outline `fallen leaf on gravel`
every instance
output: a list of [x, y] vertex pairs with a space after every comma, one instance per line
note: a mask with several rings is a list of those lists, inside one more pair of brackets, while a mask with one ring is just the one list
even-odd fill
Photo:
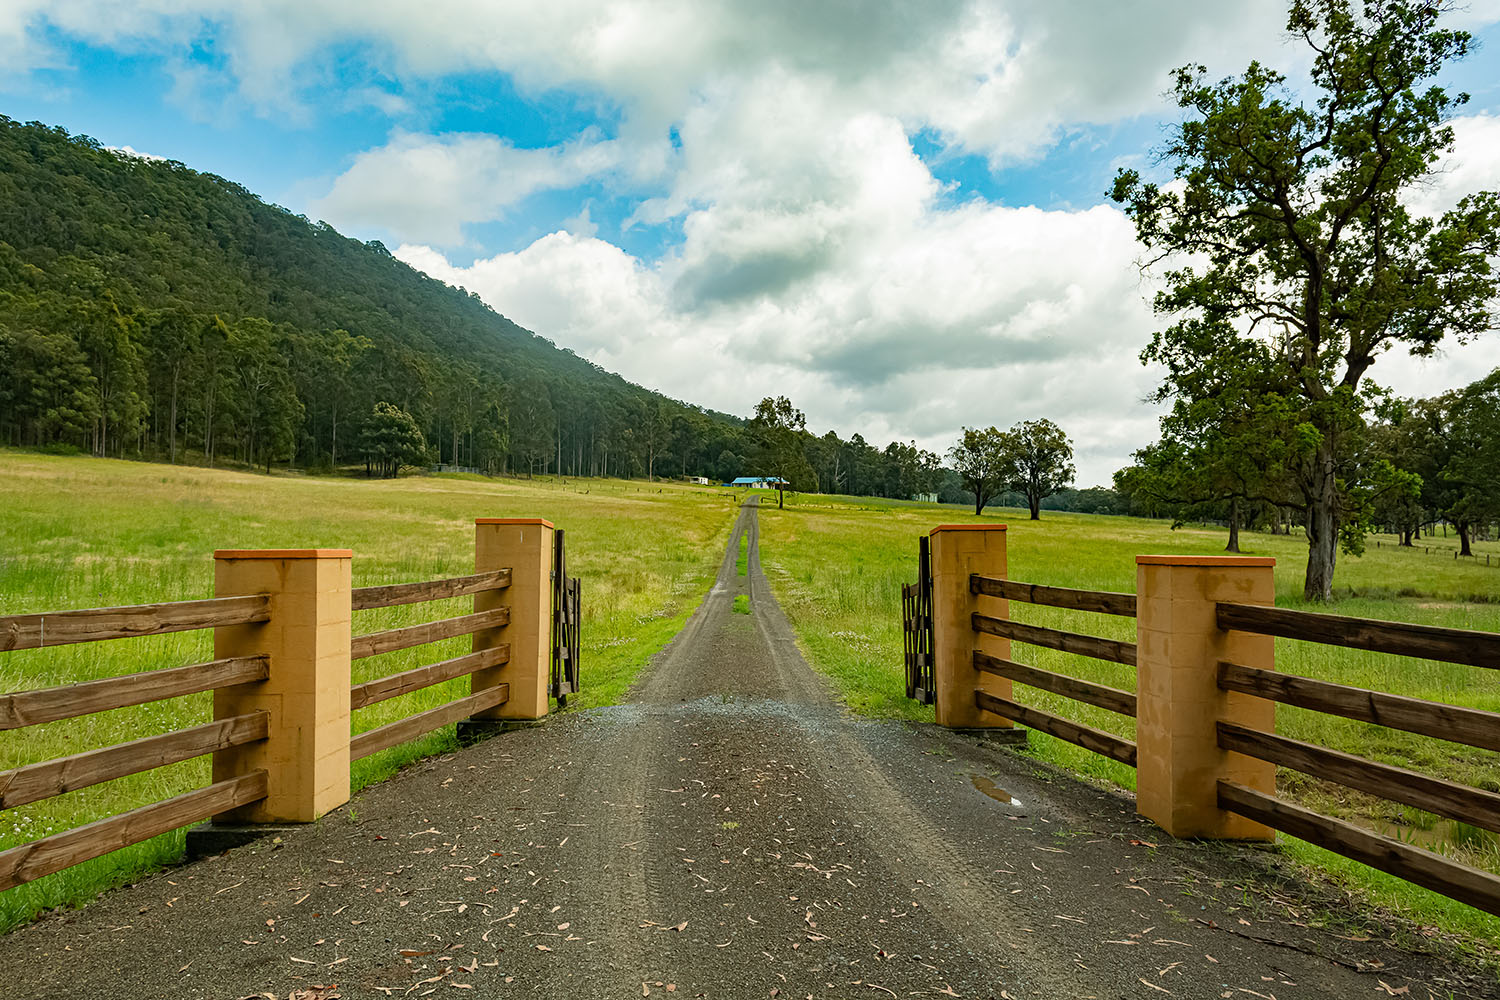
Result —
[[686, 920], [670, 928], [675, 931], [681, 932], [685, 930], [689, 923]]
[[1145, 846], [1149, 848], [1155, 848], [1159, 845], [1155, 843], [1145, 841], [1137, 839], [1131, 839], [1127, 842], [1134, 846]]
[[1392, 996], [1405, 994], [1409, 993], [1409, 986], [1404, 986], [1397, 988], [1392, 987], [1384, 981], [1378, 981], [1380, 988], [1384, 990], [1387, 994]]
[[1169, 991], [1164, 988], [1150, 982], [1143, 978], [1139, 978], [1139, 982], [1151, 988], [1151, 989], [1171, 995]]
[[318, 964], [314, 961], [294, 956], [288, 956], [291, 962], [312, 965]]
[[565, 922], [557, 925], [557, 931], [564, 931], [569, 929], [571, 925], [570, 922]]
[[427, 956], [434, 953], [433, 949], [423, 951], [406, 949], [402, 949], [398, 951], [399, 956], [410, 958]]
[[550, 952], [554, 950], [550, 947], [543, 944], [539, 944], [535, 946], [536, 950], [546, 952]]

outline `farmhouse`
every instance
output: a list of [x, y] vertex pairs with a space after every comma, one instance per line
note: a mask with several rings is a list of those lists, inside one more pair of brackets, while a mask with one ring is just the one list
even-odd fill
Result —
[[761, 489], [769, 489], [788, 486], [789, 482], [779, 477], [740, 477], [733, 480], [729, 485], [737, 487], [745, 487]]

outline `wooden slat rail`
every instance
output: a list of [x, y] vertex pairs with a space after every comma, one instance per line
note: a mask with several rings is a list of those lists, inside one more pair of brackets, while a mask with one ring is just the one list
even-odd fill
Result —
[[212, 785], [0, 852], [0, 892], [240, 806], [265, 798], [267, 794], [267, 773], [260, 770]]
[[168, 603], [0, 617], [0, 651], [34, 649], [69, 644], [264, 622], [269, 620], [269, 598], [265, 595], [248, 595]]
[[1217, 725], [1219, 747], [1244, 754], [1385, 798], [1500, 833], [1500, 794], [1490, 792], [1296, 740], [1219, 721]]
[[1493, 914], [1500, 915], [1500, 879], [1490, 873], [1371, 832], [1353, 824], [1322, 815], [1235, 783], [1221, 780], [1217, 784], [1218, 807], [1243, 816]]
[[1136, 595], [1128, 593], [1093, 591], [1047, 586], [970, 574], [970, 592], [1038, 605], [1136, 618]]
[[512, 570], [507, 568], [499, 570], [465, 576], [423, 582], [355, 588], [352, 592], [352, 610], [358, 611], [459, 597], [509, 587], [512, 579]]
[[350, 761], [362, 759], [389, 748], [508, 701], [509, 684], [499, 684], [480, 692], [357, 735], [350, 740]]
[[185, 729], [17, 768], [0, 774], [0, 809], [12, 808], [129, 775], [177, 763], [217, 751], [265, 739], [268, 732], [268, 712], [257, 711]]
[[1136, 664], [1137, 648], [1135, 644], [1021, 623], [973, 613], [971, 626], [977, 631], [1035, 645], [1133, 666]]
[[510, 609], [506, 606], [487, 611], [401, 628], [355, 636], [351, 643], [351, 659], [356, 660], [441, 640], [469, 634], [484, 629], [506, 625], [510, 619]]
[[1218, 685], [1221, 689], [1242, 692], [1284, 704], [1500, 752], [1500, 713], [1491, 712], [1343, 685], [1221, 661], [1218, 665]]
[[232, 685], [266, 680], [269, 675], [268, 660], [263, 655], [218, 660], [174, 668], [167, 668], [39, 690], [0, 694], [0, 731], [78, 717], [98, 712], [202, 692]]
[[997, 675], [1078, 701], [1134, 718], [1137, 713], [1137, 700], [1134, 694], [1119, 689], [1040, 669], [1011, 660], [995, 657], [978, 650], [973, 650], [973, 665], [978, 670]]
[[981, 709], [1030, 727], [1133, 767], [1136, 767], [1137, 751], [1136, 744], [1106, 732], [1074, 722], [976, 690], [975, 703]]
[[1220, 603], [1216, 606], [1218, 626], [1222, 629], [1230, 629], [1339, 646], [1500, 670], [1500, 633], [1496, 633], [1372, 620], [1280, 608]]
[[475, 672], [509, 662], [510, 652], [508, 643], [436, 663], [420, 667], [354, 686], [351, 690], [351, 710], [356, 710]]

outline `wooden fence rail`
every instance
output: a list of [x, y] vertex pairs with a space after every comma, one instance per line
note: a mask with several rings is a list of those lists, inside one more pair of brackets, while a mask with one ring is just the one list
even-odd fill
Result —
[[350, 741], [350, 761], [359, 760], [485, 710], [504, 704], [509, 698], [510, 685], [503, 683], [471, 695], [353, 736]]
[[0, 852], [0, 891], [5, 890], [229, 810], [266, 798], [268, 791], [267, 771], [259, 770], [155, 803]]
[[359, 611], [460, 597], [510, 587], [513, 570], [506, 569], [432, 581], [356, 588], [352, 592], [352, 610]]
[[1380, 763], [1308, 743], [1219, 721], [1217, 727], [1219, 744], [1223, 749], [1248, 755], [1319, 778], [1500, 833], [1500, 795], [1407, 769]]
[[[972, 663], [976, 670], [1133, 718], [1137, 715], [1137, 696], [1124, 690], [1046, 670], [974, 648]], [[972, 572], [967, 580], [970, 594], [1048, 607], [1135, 618], [1137, 605], [1133, 594], [1046, 586]], [[982, 690], [975, 690], [975, 704], [980, 709], [1046, 733], [1132, 767], [1137, 763], [1137, 747], [1133, 742]], [[1133, 643], [1022, 623], [977, 612], [970, 615], [973, 631], [1077, 655], [1133, 666], [1138, 654]]]
[[258, 711], [217, 720], [201, 725], [0, 772], [0, 809], [8, 809], [123, 777], [266, 739], [268, 730], [268, 712]]
[[1132, 666], [1137, 663], [1137, 649], [1135, 644], [1072, 632], [1025, 624], [974, 612], [971, 622], [975, 631], [1030, 644]]
[[980, 691], [975, 691], [975, 704], [983, 710], [1027, 725], [1041, 732], [1048, 734], [1133, 767], [1137, 765], [1137, 749], [1135, 744], [1109, 733]]
[[1136, 599], [1134, 594], [1114, 592], [1093, 591], [1046, 586], [972, 574], [970, 578], [971, 592], [1020, 602], [1071, 610], [1085, 611], [1134, 618], [1136, 614]]
[[208, 628], [266, 622], [269, 618], [268, 599], [264, 594], [124, 607], [91, 609], [0, 617], [0, 651], [32, 649], [78, 643], [170, 633]]
[[356, 710], [482, 670], [503, 665], [510, 660], [510, 652], [508, 644], [498, 646], [405, 671], [354, 686], [351, 690], [351, 710]]
[[1354, 687], [1220, 661], [1218, 665], [1218, 685], [1222, 690], [1242, 692], [1280, 703], [1489, 750], [1500, 751], [1500, 713], [1452, 705]]
[[502, 607], [490, 610], [412, 626], [355, 636], [351, 644], [351, 660], [357, 660], [469, 634], [482, 630], [507, 625], [510, 620], [510, 608]]
[[974, 650], [974, 668], [1024, 684], [1133, 718], [1137, 715], [1137, 698], [1132, 693], [1104, 685], [1037, 668], [1011, 660], [992, 656], [979, 650]]
[[263, 681], [269, 676], [269, 661], [264, 655], [223, 659], [179, 667], [154, 670], [45, 689], [0, 694], [0, 731], [74, 718], [85, 715], [203, 692], [233, 685]]
[[1500, 916], [1500, 879], [1493, 874], [1367, 830], [1353, 824], [1328, 817], [1236, 783], [1220, 780], [1217, 784], [1217, 796], [1220, 807], [1470, 905]]
[[1218, 603], [1217, 619], [1220, 629], [1241, 631], [1472, 666], [1500, 669], [1500, 634], [1413, 624], [1388, 622], [1297, 610], [1226, 603]]

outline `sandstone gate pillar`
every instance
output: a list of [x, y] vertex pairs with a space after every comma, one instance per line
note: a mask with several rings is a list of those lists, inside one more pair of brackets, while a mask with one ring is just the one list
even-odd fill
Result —
[[1275, 834], [1266, 826], [1217, 808], [1217, 781], [1230, 780], [1273, 795], [1276, 769], [1271, 763], [1219, 749], [1215, 723], [1221, 720], [1268, 732], [1274, 731], [1274, 702], [1242, 693], [1221, 691], [1216, 681], [1219, 660], [1267, 669], [1274, 668], [1274, 641], [1271, 637], [1218, 629], [1215, 603], [1274, 605], [1273, 558], [1221, 556], [1144, 556], [1137, 556], [1137, 748], [1137, 811], [1176, 837], [1270, 840]]
[[974, 694], [976, 688], [1008, 700], [1012, 697], [1010, 680], [975, 670], [972, 653], [976, 647], [996, 657], [1010, 658], [1010, 640], [975, 632], [971, 617], [976, 611], [999, 618], [1008, 618], [1008, 602], [1000, 598], [971, 593], [970, 574], [1001, 578], [1006, 577], [1006, 525], [984, 524], [939, 525], [929, 533], [933, 588], [933, 656], [936, 722], [950, 728], [1012, 728], [1012, 722], [976, 708]]

